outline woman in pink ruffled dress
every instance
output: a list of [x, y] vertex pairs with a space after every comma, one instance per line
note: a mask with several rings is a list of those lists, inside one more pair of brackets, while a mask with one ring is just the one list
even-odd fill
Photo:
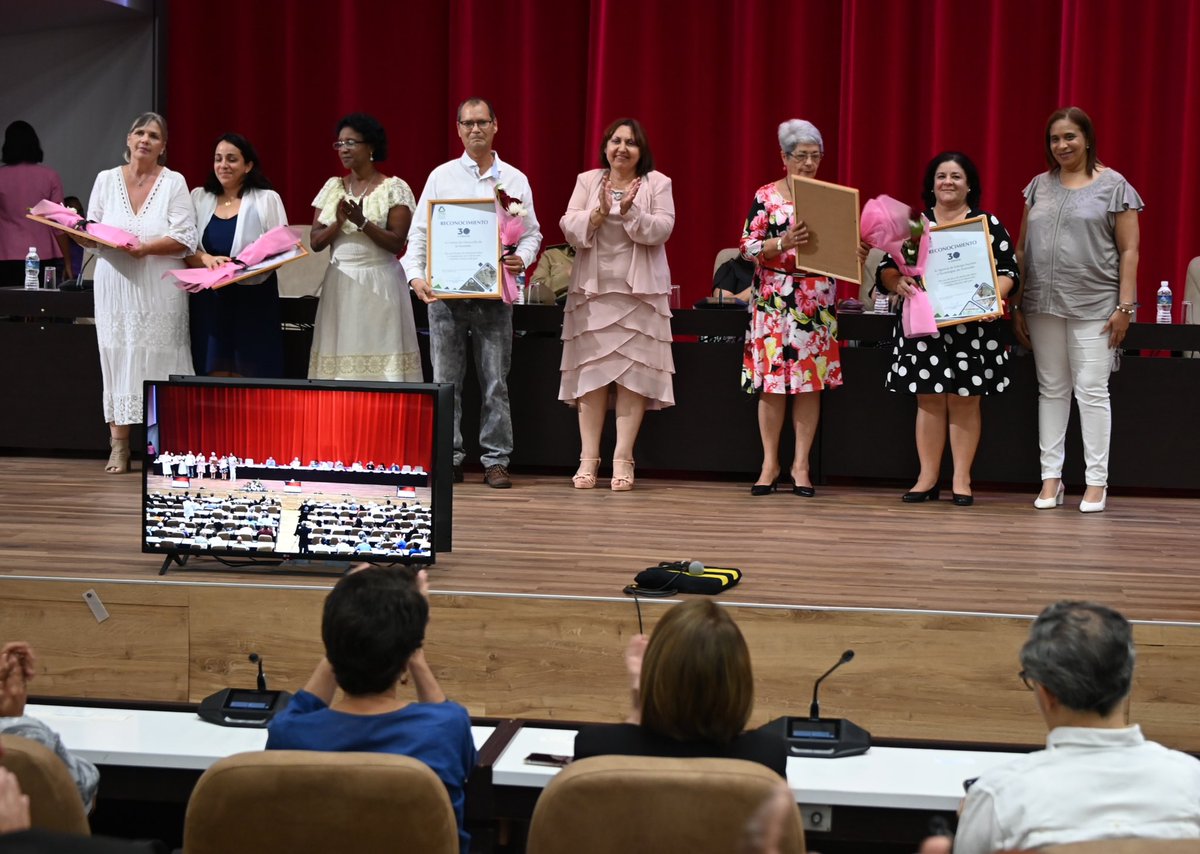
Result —
[[816, 493], [809, 474], [809, 457], [820, 414], [820, 391], [842, 385], [835, 310], [836, 286], [831, 279], [804, 271], [796, 266], [796, 247], [808, 241], [808, 232], [801, 213], [794, 210], [790, 184], [791, 176], [814, 178], [823, 155], [823, 140], [815, 125], [797, 118], [781, 124], [778, 131], [784, 177], [758, 188], [741, 239], [741, 253], [757, 263], [752, 286], [751, 319], [745, 342], [741, 382], [746, 393], [759, 393], [758, 418], [763, 451], [762, 470], [750, 494], [766, 495], [774, 491], [781, 472], [779, 441], [790, 399], [795, 446], [790, 472], [795, 496], [812, 497]]
[[611, 490], [628, 492], [634, 485], [634, 447], [645, 410], [674, 405], [669, 298], [671, 280], [664, 246], [675, 224], [671, 180], [653, 169], [653, 159], [642, 125], [632, 118], [614, 120], [603, 136], [600, 149], [601, 168], [581, 174], [560, 225], [568, 241], [577, 248], [563, 322], [563, 351], [559, 399], [578, 407], [582, 458], [572, 483], [577, 490], [595, 488], [600, 459], [600, 440], [607, 409], [615, 407], [616, 431]]

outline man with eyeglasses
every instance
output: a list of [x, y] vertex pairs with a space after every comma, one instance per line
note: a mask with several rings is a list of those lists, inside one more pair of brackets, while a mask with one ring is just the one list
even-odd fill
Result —
[[494, 197], [496, 184], [502, 184], [507, 195], [522, 202], [527, 212], [524, 230], [514, 253], [505, 255], [502, 263], [516, 276], [534, 262], [542, 238], [527, 177], [515, 167], [501, 160], [490, 144], [499, 129], [494, 111], [486, 99], [472, 98], [462, 102], [457, 111], [457, 132], [464, 145], [463, 155], [436, 168], [427, 178], [408, 237], [408, 249], [401, 262], [412, 288], [428, 306], [434, 381], [454, 384], [454, 442], [453, 457], [455, 482], [461, 482], [464, 454], [461, 430], [461, 390], [468, 354], [468, 339], [473, 347], [482, 398], [479, 442], [487, 486], [508, 489], [512, 484], [508, 471], [513, 439], [507, 382], [512, 346], [512, 308], [507, 299], [466, 299], [438, 300], [425, 278], [427, 243], [426, 211], [430, 200]]
[[1200, 760], [1146, 740], [1137, 725], [1128, 725], [1127, 716], [1135, 656], [1131, 625], [1116, 611], [1095, 603], [1063, 601], [1047, 607], [1035, 621], [1020, 654], [1020, 678], [1032, 693], [1049, 730], [1047, 748], [985, 773], [972, 784], [965, 799], [954, 845], [954, 854], [979, 854], [1095, 840], [1125, 838], [1200, 839]]

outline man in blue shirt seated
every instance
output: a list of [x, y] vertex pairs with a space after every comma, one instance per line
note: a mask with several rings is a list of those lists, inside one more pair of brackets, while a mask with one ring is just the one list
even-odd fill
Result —
[[[427, 764], [445, 784], [457, 818], [462, 853], [468, 851], [469, 838], [464, 829], [464, 785], [477, 759], [468, 714], [462, 706], [447, 700], [425, 659], [422, 647], [429, 614], [427, 598], [428, 581], [424, 569], [414, 577], [407, 570], [368, 567], [340, 579], [325, 601], [322, 624], [322, 637], [326, 653], [305, 686], [270, 724], [266, 748], [355, 752], [385, 752], [413, 757]], [[412, 679], [417, 701], [411, 703], [400, 696], [400, 688]], [[341, 687], [344, 696], [334, 704], [335, 689]]]

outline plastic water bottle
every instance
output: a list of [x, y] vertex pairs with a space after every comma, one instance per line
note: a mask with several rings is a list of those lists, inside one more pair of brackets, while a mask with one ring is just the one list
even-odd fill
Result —
[[1173, 296], [1168, 281], [1162, 281], [1157, 292], [1156, 301], [1157, 308], [1156, 321], [1159, 324], [1168, 324], [1172, 323], [1172, 310]]
[[890, 313], [891, 309], [889, 299], [886, 295], [882, 294], [877, 291], [874, 301], [873, 312], [877, 314], [885, 314]]
[[25, 259], [25, 272], [24, 285], [25, 289], [39, 289], [40, 277], [40, 259], [36, 247], [31, 246]]
[[524, 304], [527, 302], [526, 281], [526, 273], [523, 271], [517, 275], [515, 281], [517, 289], [516, 304]]

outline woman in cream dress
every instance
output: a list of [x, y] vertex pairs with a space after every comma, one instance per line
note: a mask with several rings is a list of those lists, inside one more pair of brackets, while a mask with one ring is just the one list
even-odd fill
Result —
[[329, 179], [313, 201], [316, 212], [310, 240], [314, 252], [333, 246], [331, 263], [321, 285], [308, 378], [421, 382], [422, 374], [409, 289], [397, 256], [403, 251], [415, 204], [410, 188], [401, 178], [384, 176], [374, 165], [387, 157], [387, 138], [379, 122], [367, 114], [350, 114], [341, 120], [334, 146], [349, 174]]

